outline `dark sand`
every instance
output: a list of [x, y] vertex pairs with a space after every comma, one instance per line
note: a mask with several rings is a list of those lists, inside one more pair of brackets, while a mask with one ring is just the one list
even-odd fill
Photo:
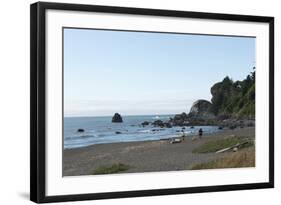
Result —
[[93, 145], [88, 147], [64, 150], [63, 155], [63, 176], [88, 175], [92, 174], [95, 169], [101, 166], [110, 166], [115, 163], [122, 163], [130, 166], [129, 170], [122, 172], [123, 173], [148, 172], [155, 171], [166, 171], [185, 170], [190, 168], [195, 164], [207, 162], [227, 155], [228, 153], [222, 153], [218, 154], [214, 153], [202, 154], [196, 154], [192, 153], [193, 149], [208, 141], [233, 135], [249, 137], [255, 135], [255, 127], [247, 127], [247, 128], [231, 130], [224, 130], [218, 133], [206, 135], [201, 139], [192, 140], [190, 136], [186, 137], [181, 143], [171, 144], [166, 140], [139, 142], [129, 142]]

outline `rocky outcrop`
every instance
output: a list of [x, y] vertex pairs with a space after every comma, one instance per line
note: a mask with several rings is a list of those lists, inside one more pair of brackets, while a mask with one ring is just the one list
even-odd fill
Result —
[[206, 119], [214, 119], [215, 117], [214, 113], [211, 111], [212, 105], [209, 101], [205, 100], [196, 100], [198, 101], [194, 102], [192, 106], [188, 115], [189, 118]]
[[141, 123], [142, 126], [145, 127], [143, 126], [147, 126], [151, 123], [147, 121], [143, 121], [145, 122]]
[[161, 120], [157, 120], [155, 121], [151, 124], [155, 127], [159, 127], [164, 128], [165, 127], [166, 128], [170, 128], [173, 126], [169, 123], [171, 122], [164, 122]]
[[122, 123], [123, 121], [123, 120], [120, 114], [119, 113], [115, 113], [113, 117], [112, 118], [112, 123]]
[[230, 129], [240, 128], [249, 127], [254, 127], [255, 125], [255, 120], [242, 120], [230, 118], [228, 119], [218, 121], [218, 123], [217, 123], [221, 128], [228, 127]]
[[191, 108], [189, 113], [187, 114], [184, 112], [180, 114], [175, 115], [174, 118], [169, 119], [169, 123], [173, 126], [185, 126], [204, 125], [210, 125], [215, 124], [216, 118], [216, 117], [211, 110], [212, 105], [209, 101], [205, 100], [196, 100], [198, 101], [194, 102]]
[[175, 115], [175, 117], [171, 119], [170, 120], [171, 123], [175, 126], [188, 126], [190, 122], [189, 121], [188, 115], [184, 112], [183, 113]]
[[209, 110], [211, 103], [205, 100], [198, 100], [192, 106], [189, 115], [184, 112], [180, 114], [176, 114], [172, 119], [171, 117], [169, 121], [164, 122], [161, 120], [157, 120], [151, 123], [153, 126], [158, 127], [165, 128], [169, 128], [173, 126], [179, 126], [184, 127], [184, 126], [205, 125], [210, 125], [215, 124], [215, 115], [211, 112]]

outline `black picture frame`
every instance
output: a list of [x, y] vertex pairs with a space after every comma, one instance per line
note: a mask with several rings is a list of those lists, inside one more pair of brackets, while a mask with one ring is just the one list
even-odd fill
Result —
[[[89, 5], [75, 4], [55, 3], [39, 2], [31, 5], [30, 10], [30, 200], [39, 203], [85, 200], [91, 200], [117, 198], [161, 195], [180, 194], [204, 192], [239, 190], [251, 189], [270, 188], [274, 188], [274, 17], [257, 16], [225, 14], [181, 11], [148, 9]], [[269, 181], [261, 183], [235, 184], [212, 186], [161, 189], [155, 190], [143, 190], [118, 192], [96, 193], [67, 195], [53, 196], [46, 196], [46, 166], [45, 155], [46, 137], [45, 135], [46, 131], [45, 123], [46, 111], [46, 92], [45, 94], [46, 84], [45, 78], [46, 71], [45, 65], [46, 61], [45, 57], [46, 13], [47, 9], [74, 11], [98, 12], [107, 13], [130, 14], [187, 18], [224, 20], [235, 21], [258, 22], [269, 23], [269, 118]]]

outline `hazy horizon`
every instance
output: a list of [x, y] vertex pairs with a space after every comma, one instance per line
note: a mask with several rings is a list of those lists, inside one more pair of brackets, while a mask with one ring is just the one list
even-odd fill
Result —
[[122, 116], [143, 115], [172, 115], [184, 112], [188, 113], [192, 104], [199, 99], [211, 100], [210, 87], [227, 76], [235, 80], [243, 80], [252, 70], [255, 65], [255, 38], [247, 37], [212, 36], [202, 35], [153, 33], [145, 32], [112, 31], [81, 29], [64, 29], [64, 117], [84, 117], [111, 116], [118, 111]]
[[[127, 115], [123, 115], [120, 113], [119, 113], [122, 117], [126, 117], [139, 116], [167, 116], [179, 114], [181, 113], [177, 113], [163, 114], [156, 115], [152, 114], [145, 114], [141, 115], [143, 114], [135, 115], [129, 115], [131, 114]], [[116, 113], [112, 113], [112, 115], [96, 116], [91, 116], [93, 115], [85, 116], [87, 115], [83, 116], [63, 116], [66, 118], [74, 118], [87, 117], [91, 118], [92, 117], [114, 117], [112, 116]]]

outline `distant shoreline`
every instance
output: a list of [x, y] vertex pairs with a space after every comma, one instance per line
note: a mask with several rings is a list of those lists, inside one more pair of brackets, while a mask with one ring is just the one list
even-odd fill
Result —
[[[122, 113], [122, 117], [126, 117], [139, 116], [145, 116], [143, 117], [148, 116], [173, 116], [177, 114], [151, 114], [135, 115], [123, 115]], [[95, 117], [99, 118], [100, 117], [110, 117], [111, 119], [112, 115], [106, 115], [104, 116], [64, 116], [64, 118], [85, 118], [83, 117], [88, 118]]]

